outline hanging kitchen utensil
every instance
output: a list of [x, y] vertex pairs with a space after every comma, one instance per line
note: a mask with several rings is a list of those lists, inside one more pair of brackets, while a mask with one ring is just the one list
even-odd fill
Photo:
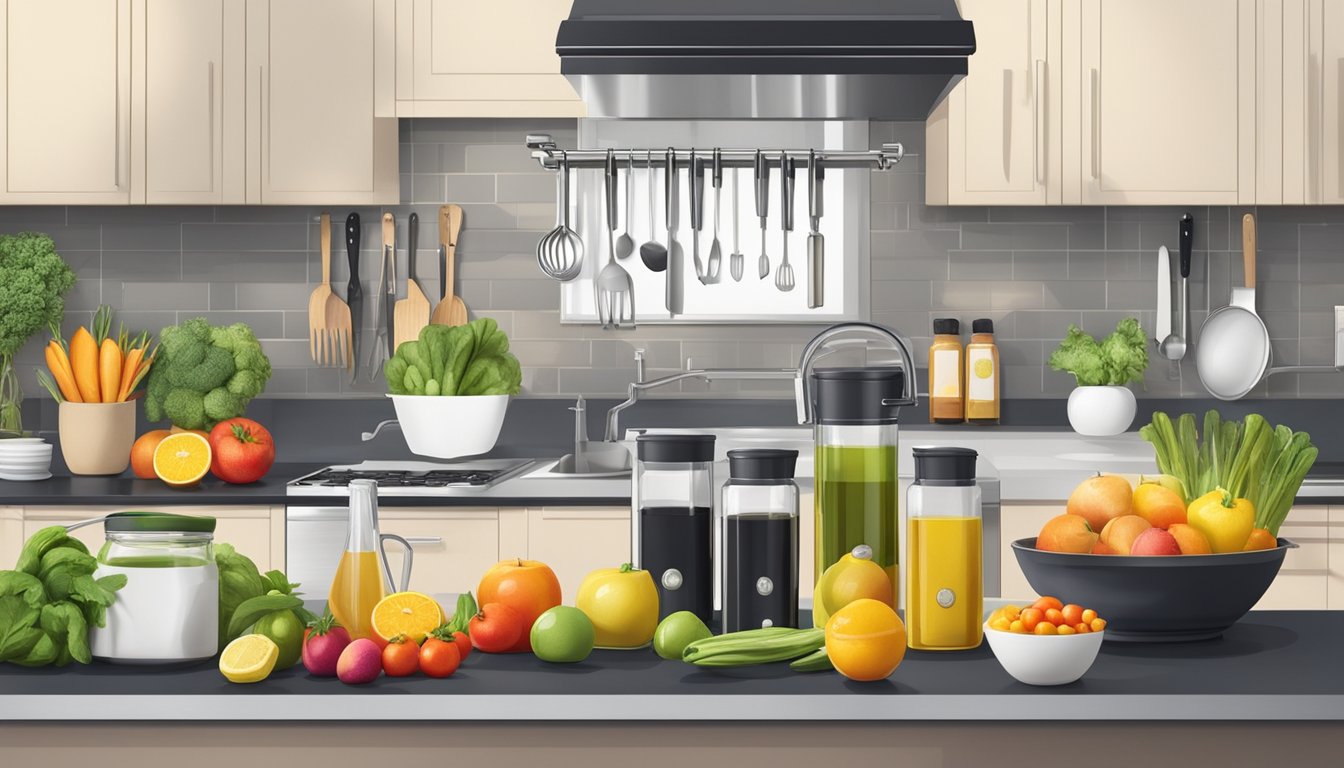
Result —
[[1256, 230], [1253, 213], [1243, 216], [1243, 251], [1245, 286], [1232, 288], [1231, 303], [1213, 312], [1205, 321], [1202, 327], [1196, 352], [1197, 369], [1202, 383], [1209, 392], [1219, 399], [1236, 400], [1246, 395], [1259, 383], [1270, 363], [1271, 353], [1268, 331], [1255, 310], [1255, 290]]
[[704, 282], [709, 285], [720, 282], [721, 256], [721, 246], [719, 238], [722, 177], [722, 163], [721, 152], [720, 148], [715, 148], [712, 155], [711, 174], [712, 187], [714, 191], [713, 208], [713, 238], [707, 262]]
[[397, 346], [405, 342], [417, 339], [421, 330], [428, 325], [431, 307], [427, 298], [417, 283], [415, 271], [418, 231], [418, 214], [413, 212], [408, 217], [408, 247], [407, 298], [395, 302], [394, 321], [394, 339]]
[[632, 228], [633, 192], [634, 169], [633, 152], [629, 152], [627, 158], [627, 175], [624, 218], [624, 230], [615, 243], [615, 250], [616, 258], [623, 260], [627, 258], [634, 252], [635, 244], [631, 232]]
[[676, 152], [674, 148], [668, 148], [666, 155], [665, 190], [666, 222], [668, 235], [665, 305], [668, 312], [673, 315], [683, 314], [683, 254], [681, 245], [675, 240], [677, 221], [678, 183], [676, 165]]
[[696, 156], [696, 152], [693, 148], [690, 153], [691, 181], [690, 195], [691, 217], [692, 258], [697, 279], [703, 284], [707, 284], [706, 269], [699, 252], [699, 244], [703, 221], [704, 173], [704, 159]]
[[648, 200], [649, 239], [640, 246], [640, 257], [644, 264], [650, 271], [661, 272], [667, 269], [668, 252], [667, 247], [657, 241], [655, 225], [656, 194], [655, 177], [651, 159], [652, 152], [647, 150], [645, 169], [647, 178]]
[[440, 240], [439, 255], [441, 274], [441, 301], [435, 307], [430, 319], [431, 324], [454, 326], [466, 325], [468, 321], [468, 310], [463, 300], [456, 295], [455, 282], [456, 252], [457, 240], [463, 223], [463, 213], [460, 206], [450, 204], [441, 206], [439, 210], [439, 234]]
[[808, 190], [810, 231], [807, 241], [809, 284], [808, 309], [822, 308], [824, 301], [824, 238], [819, 230], [821, 218], [823, 214], [823, 190], [824, 172], [821, 166], [821, 158], [813, 151], [809, 149]]
[[[332, 324], [338, 321], [339, 311], [332, 303], [341, 301], [332, 292], [330, 283], [331, 251], [330, 217], [326, 211], [320, 215], [322, 281], [310, 295], [308, 310], [310, 343], [310, 358], [321, 367], [342, 364], [341, 356], [344, 349], [344, 341], [340, 336], [340, 329]], [[346, 308], [346, 321], [348, 330], [348, 308]]]
[[[1179, 225], [1179, 264], [1180, 280], [1178, 293], [1179, 333], [1169, 333], [1165, 338], [1160, 349], [1166, 357], [1174, 363], [1182, 359], [1186, 355], [1188, 332], [1188, 279], [1191, 267], [1193, 239], [1193, 217], [1187, 213], [1181, 219]], [[1170, 297], [1168, 293], [1167, 318], [1170, 332]], [[1161, 279], [1168, 279], [1170, 274], [1165, 272], [1160, 275]], [[1252, 300], [1252, 312], [1254, 308]]]
[[538, 265], [546, 276], [562, 282], [567, 282], [576, 278], [581, 272], [584, 250], [583, 242], [576, 232], [569, 227], [569, 167], [566, 153], [560, 152], [558, 163], [557, 188], [557, 222], [555, 228], [538, 242], [537, 251]]
[[374, 343], [370, 348], [369, 365], [371, 382], [376, 379], [381, 368], [394, 351], [393, 336], [394, 306], [396, 299], [396, 261], [394, 248], [395, 238], [395, 222], [392, 213], [385, 213], [382, 218], [382, 248], [380, 254], [381, 263], [375, 309], [376, 333]]
[[608, 251], [608, 260], [595, 279], [595, 297], [597, 312], [604, 329], [620, 329], [623, 324], [634, 327], [633, 286], [629, 273], [616, 262], [615, 232], [617, 225], [617, 169], [613, 151], [608, 150], [605, 172], [605, 186]]
[[1158, 248], [1157, 259], [1157, 312], [1153, 337], [1161, 352], [1172, 331], [1172, 279], [1170, 265], [1170, 255], [1167, 247], [1163, 245]]
[[346, 301], [352, 320], [349, 346], [350, 357], [348, 366], [353, 380], [357, 377], [358, 367], [357, 359], [361, 350], [358, 341], [363, 322], [362, 306], [363, 300], [359, 261], [359, 251], [362, 235], [360, 218], [358, 212], [351, 212], [347, 217], [345, 228], [345, 237], [350, 277], [347, 289]]
[[745, 256], [740, 249], [739, 236], [740, 238], [739, 213], [739, 173], [735, 168], [732, 173], [732, 186], [731, 199], [733, 238], [733, 250], [729, 258], [730, 273], [734, 281], [740, 282], [743, 276]]
[[769, 167], [764, 154], [758, 149], [755, 154], [753, 167], [754, 179], [755, 211], [760, 221], [761, 241], [761, 248], [758, 260], [758, 273], [759, 279], [765, 280], [770, 275], [770, 260], [766, 250], [769, 191]]
[[793, 212], [795, 169], [794, 161], [786, 153], [780, 152], [781, 171], [781, 227], [783, 234], [782, 259], [776, 273], [775, 287], [782, 292], [790, 292], [795, 286], [794, 270], [788, 261], [788, 241], [793, 228]]

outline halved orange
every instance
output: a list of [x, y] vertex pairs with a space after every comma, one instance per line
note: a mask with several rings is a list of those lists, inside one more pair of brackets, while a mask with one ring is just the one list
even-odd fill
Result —
[[403, 635], [410, 641], [419, 643], [432, 631], [445, 623], [442, 608], [431, 596], [417, 592], [408, 591], [391, 594], [381, 600], [374, 608], [372, 614], [372, 628], [377, 635], [388, 641], [399, 635]]
[[183, 487], [195, 485], [205, 477], [211, 465], [212, 453], [208, 440], [204, 437], [193, 432], [178, 432], [170, 435], [162, 439], [154, 450], [153, 461], [153, 469], [158, 478], [172, 487]]

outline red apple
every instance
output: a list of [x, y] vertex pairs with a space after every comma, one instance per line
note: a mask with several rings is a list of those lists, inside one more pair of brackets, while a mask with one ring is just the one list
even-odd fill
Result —
[[1131, 547], [1130, 554], [1136, 556], [1173, 556], [1182, 554], [1181, 550], [1175, 537], [1166, 530], [1158, 528], [1148, 528], [1141, 532], [1135, 539]]

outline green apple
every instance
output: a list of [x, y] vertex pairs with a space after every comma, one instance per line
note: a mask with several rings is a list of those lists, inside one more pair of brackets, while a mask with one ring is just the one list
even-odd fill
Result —
[[655, 652], [662, 658], [672, 660], [680, 660], [686, 647], [692, 643], [712, 636], [711, 631], [697, 615], [689, 611], [679, 611], [669, 615], [660, 622], [655, 631], [653, 645]]
[[591, 620], [578, 608], [567, 606], [555, 606], [542, 613], [533, 624], [530, 634], [531, 647], [536, 656], [543, 661], [563, 663], [572, 663], [584, 661], [594, 649], [595, 633]]

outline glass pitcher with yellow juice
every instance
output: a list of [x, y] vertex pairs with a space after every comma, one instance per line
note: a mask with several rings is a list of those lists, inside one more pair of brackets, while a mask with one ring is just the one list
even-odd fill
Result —
[[926, 448], [914, 447], [915, 478], [908, 491], [907, 518], [907, 587], [905, 603], [908, 647], [923, 650], [952, 650], [978, 647], [982, 639], [983, 585], [982, 516], [981, 490], [976, 483], [976, 451], [962, 447]]
[[373, 480], [354, 480], [349, 483], [350, 500], [347, 543], [329, 592], [328, 604], [333, 616], [348, 632], [353, 640], [372, 636], [372, 611], [379, 601], [396, 589], [387, 560], [383, 542], [388, 539], [399, 542], [405, 550], [402, 573], [402, 590], [408, 589], [413, 556], [412, 548], [404, 538], [391, 534], [381, 534], [378, 529], [377, 486]]

